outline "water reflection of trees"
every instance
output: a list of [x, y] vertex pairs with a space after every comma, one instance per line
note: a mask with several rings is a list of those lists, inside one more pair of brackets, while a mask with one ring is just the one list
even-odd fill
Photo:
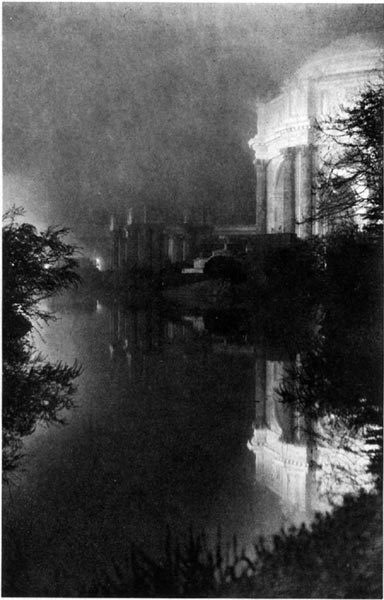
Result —
[[76, 364], [71, 366], [60, 363], [51, 363], [47, 361], [40, 355], [34, 352], [32, 345], [24, 339], [21, 359], [9, 363], [5, 357], [3, 371], [3, 384], [4, 388], [3, 401], [3, 475], [6, 480], [10, 472], [19, 466], [22, 455], [23, 439], [34, 432], [38, 424], [64, 424], [63, 410], [72, 408], [74, 404], [74, 395], [76, 388], [73, 381], [80, 373], [80, 368]]

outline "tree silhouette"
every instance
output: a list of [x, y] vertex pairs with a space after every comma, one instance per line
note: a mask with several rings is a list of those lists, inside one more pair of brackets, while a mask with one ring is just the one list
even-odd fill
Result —
[[13, 208], [4, 215], [3, 223], [3, 475], [6, 480], [11, 469], [16, 468], [21, 457], [22, 438], [32, 433], [38, 423], [63, 422], [60, 411], [73, 405], [74, 386], [72, 381], [81, 373], [78, 365], [51, 364], [35, 351], [29, 334], [39, 319], [48, 320], [54, 317], [40, 306], [41, 300], [48, 298], [64, 289], [79, 283], [80, 279], [75, 270], [77, 263], [73, 255], [77, 248], [61, 240], [68, 230], [51, 228], [39, 233], [33, 225], [16, 220], [23, 215], [23, 210]]
[[317, 124], [318, 134], [317, 144], [322, 164], [316, 181], [317, 203], [311, 220], [326, 220], [331, 223], [340, 219], [360, 213], [364, 219], [366, 228], [377, 234], [381, 235], [383, 218], [383, 125], [384, 103], [384, 87], [382, 83], [368, 86], [353, 105], [345, 107], [336, 117], [330, 117]]

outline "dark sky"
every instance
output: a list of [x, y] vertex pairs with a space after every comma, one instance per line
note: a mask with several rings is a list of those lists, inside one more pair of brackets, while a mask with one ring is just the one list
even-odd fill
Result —
[[251, 154], [246, 143], [255, 132], [255, 98], [275, 93], [283, 81], [314, 52], [336, 39], [358, 32], [377, 32], [384, 25], [384, 5], [269, 4], [3, 3], [3, 144], [5, 204], [12, 202], [28, 205], [37, 220], [71, 225], [80, 238], [87, 232], [96, 235], [107, 222], [110, 211], [145, 204], [167, 218], [177, 219], [187, 207], [194, 218], [201, 218], [203, 211], [219, 221], [249, 222], [253, 217], [254, 179]]

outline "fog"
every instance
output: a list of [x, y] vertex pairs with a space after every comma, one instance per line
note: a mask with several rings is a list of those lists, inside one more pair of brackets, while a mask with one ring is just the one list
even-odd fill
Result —
[[72, 227], [77, 238], [97, 237], [107, 228], [111, 211], [123, 215], [128, 207], [147, 208], [154, 218], [176, 221], [186, 213], [195, 221], [210, 219], [216, 222], [253, 222], [254, 178], [252, 160], [246, 141], [256, 132], [255, 99], [271, 96], [310, 54], [341, 37], [360, 32], [379, 32], [384, 22], [384, 5], [240, 4], [3, 3], [3, 148], [4, 204], [23, 204], [37, 223], [59, 223]]

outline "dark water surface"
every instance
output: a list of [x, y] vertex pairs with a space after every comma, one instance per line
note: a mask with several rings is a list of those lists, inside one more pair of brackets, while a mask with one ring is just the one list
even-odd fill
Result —
[[[281, 405], [275, 390], [291, 357], [248, 341], [245, 333], [236, 340], [223, 333], [209, 331], [203, 316], [170, 316], [159, 310], [131, 312], [97, 303], [93, 306], [68, 306], [59, 312], [57, 321], [40, 331], [45, 342], [35, 335], [36, 343], [49, 359], [72, 363], [76, 359], [84, 366], [77, 392], [77, 407], [66, 415], [67, 426], [39, 427], [25, 442], [25, 458], [13, 481], [3, 492], [3, 579], [15, 595], [41, 596], [78, 595], [80, 587], [93, 581], [96, 571], [109, 568], [112, 559], [123, 562], [133, 541], [155, 558], [162, 556], [167, 525], [176, 536], [184, 537], [190, 525], [197, 531], [204, 529], [213, 544], [219, 525], [226, 541], [236, 532], [240, 543], [248, 548], [257, 535], [275, 533], [279, 528], [310, 519], [315, 510], [329, 507], [328, 492], [332, 489], [336, 498], [350, 489], [348, 479], [335, 477], [336, 470], [346, 465], [356, 473], [364, 473], [365, 463], [359, 452], [352, 457], [326, 445], [320, 450], [307, 442], [302, 417]], [[321, 473], [312, 466], [322, 464]], [[362, 474], [361, 484], [369, 481]]]

